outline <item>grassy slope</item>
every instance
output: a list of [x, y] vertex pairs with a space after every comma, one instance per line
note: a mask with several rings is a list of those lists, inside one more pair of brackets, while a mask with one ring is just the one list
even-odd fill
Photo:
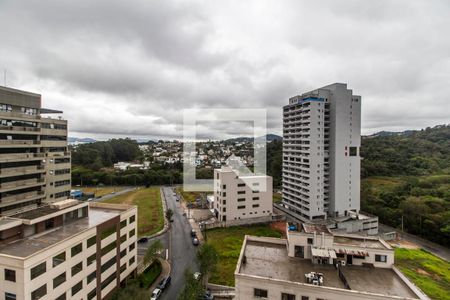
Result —
[[426, 251], [418, 249], [407, 249], [397, 248], [395, 251], [395, 258], [397, 267], [426, 294], [433, 299], [450, 299], [450, 263], [435, 256]]
[[234, 273], [240, 253], [243, 240], [245, 235], [265, 236], [274, 237], [281, 237], [281, 233], [273, 229], [266, 225], [256, 225], [254, 226], [245, 226], [247, 227], [240, 226], [225, 228], [220, 228], [212, 229], [207, 231], [207, 237], [208, 243], [212, 244], [217, 250], [219, 253], [219, 261], [216, 272], [212, 274], [209, 280], [212, 283], [221, 284], [223, 285], [234, 286]]
[[278, 193], [273, 193], [273, 202], [276, 203], [281, 203], [282, 199], [282, 195]]
[[138, 206], [138, 235], [140, 236], [153, 234], [161, 230], [164, 225], [164, 217], [159, 187], [151, 187], [149, 188], [144, 188], [123, 194], [105, 201], [107, 203], [120, 203], [133, 204]]
[[183, 191], [182, 187], [177, 187], [176, 190], [177, 193], [182, 195], [183, 199], [187, 202], [191, 202], [192, 203], [196, 201], [197, 197], [198, 197], [203, 193], [199, 192], [187, 192]]
[[109, 186], [107, 187], [98, 187], [100, 188], [92, 187], [88, 187], [82, 188], [82, 191], [85, 193], [94, 193], [95, 195], [95, 197], [101, 197], [108, 194], [119, 191], [124, 189], [124, 187], [116, 186]]

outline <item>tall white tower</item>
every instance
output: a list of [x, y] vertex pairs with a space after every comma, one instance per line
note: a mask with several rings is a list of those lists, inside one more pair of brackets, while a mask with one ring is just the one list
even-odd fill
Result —
[[309, 221], [347, 215], [351, 211], [358, 213], [360, 209], [360, 189], [361, 97], [355, 95], [348, 89], [346, 84], [336, 83], [288, 99], [290, 103], [283, 108], [283, 203], [303, 220]]

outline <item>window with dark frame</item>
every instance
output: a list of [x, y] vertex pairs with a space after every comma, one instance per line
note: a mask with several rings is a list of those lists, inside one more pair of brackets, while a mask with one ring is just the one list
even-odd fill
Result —
[[16, 282], [16, 272], [15, 270], [5, 269], [4, 272], [4, 276], [6, 281]]
[[255, 297], [266, 298], [268, 297], [268, 292], [267, 290], [255, 288], [254, 291], [254, 295]]

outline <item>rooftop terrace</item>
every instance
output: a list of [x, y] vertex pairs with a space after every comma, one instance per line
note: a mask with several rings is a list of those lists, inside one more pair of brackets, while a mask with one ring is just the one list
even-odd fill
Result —
[[[238, 274], [264, 277], [269, 278], [300, 283], [305, 283], [305, 273], [318, 272], [323, 273], [324, 278], [324, 282], [323, 286], [327, 287], [345, 289], [344, 285], [338, 275], [337, 269], [332, 265], [313, 264], [310, 260], [289, 257], [287, 252], [286, 245], [279, 241], [285, 241], [282, 240], [271, 242], [256, 238], [251, 237], [246, 239], [243, 262], [238, 267]], [[374, 268], [354, 266], [348, 266], [341, 268], [351, 289], [358, 291], [411, 298], [417, 298], [416, 294], [412, 291], [400, 277], [391, 269]]]
[[62, 241], [78, 234], [84, 231], [94, 227], [110, 219], [119, 215], [126, 208], [131, 208], [131, 206], [120, 206], [119, 209], [108, 206], [103, 207], [96, 203], [95, 207], [90, 205], [89, 217], [82, 218], [65, 225], [49, 231], [16, 241], [0, 246], [0, 256], [5, 255], [21, 258], [25, 258], [54, 245]]

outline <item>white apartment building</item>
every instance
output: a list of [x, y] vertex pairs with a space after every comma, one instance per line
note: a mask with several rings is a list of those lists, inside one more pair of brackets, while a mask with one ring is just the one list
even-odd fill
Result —
[[353, 300], [370, 299], [374, 300], [391, 299], [429, 299], [426, 295], [403, 275], [394, 265], [394, 250], [382, 240], [374, 238], [366, 238], [347, 235], [332, 235], [325, 225], [297, 225], [289, 224], [286, 239], [246, 236], [235, 272], [235, 300], [260, 299], [303, 300]]
[[336, 83], [289, 99], [289, 103], [283, 109], [283, 204], [305, 221], [325, 219], [329, 216], [334, 217], [346, 216], [350, 211], [358, 213], [360, 209], [360, 159], [361, 97], [353, 94], [346, 84]]
[[214, 169], [214, 201], [216, 218], [220, 221], [226, 222], [229, 224], [257, 221], [263, 221], [271, 219], [273, 210], [272, 205], [272, 199], [273, 195], [272, 188], [272, 177], [264, 175], [239, 175], [238, 171], [227, 166], [224, 166], [220, 169]]
[[104, 299], [110, 296], [127, 277], [134, 276], [137, 263], [136, 239], [137, 235], [137, 210], [135, 206], [80, 202], [76, 200], [68, 199], [15, 215], [0, 219], [0, 300], [86, 299]]

